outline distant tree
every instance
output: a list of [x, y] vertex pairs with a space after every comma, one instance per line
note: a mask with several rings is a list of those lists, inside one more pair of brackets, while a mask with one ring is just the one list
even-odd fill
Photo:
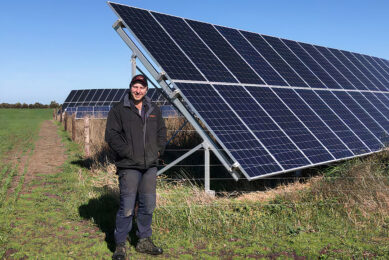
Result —
[[49, 104], [49, 108], [58, 108], [60, 105], [55, 101], [51, 101], [50, 106]]
[[38, 102], [37, 102], [35, 103], [34, 103], [33, 107], [36, 108], [47, 108], [48, 106], [49, 105], [44, 105]]
[[0, 108], [17, 108], [21, 109], [21, 108], [25, 109], [27, 108], [31, 109], [40, 108], [56, 108], [60, 106], [59, 104], [54, 101], [51, 101], [50, 105], [44, 104], [38, 103], [40, 102], [36, 102], [33, 104], [28, 104], [24, 103], [22, 104], [19, 102], [18, 102], [14, 104], [4, 103], [0, 103]]

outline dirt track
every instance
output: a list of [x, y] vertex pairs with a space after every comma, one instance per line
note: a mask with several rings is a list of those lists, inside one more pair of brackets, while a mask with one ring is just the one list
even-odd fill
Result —
[[53, 121], [47, 120], [42, 123], [38, 137], [32, 154], [30, 157], [29, 152], [20, 157], [19, 160], [18, 174], [13, 178], [11, 186], [7, 193], [10, 194], [14, 191], [23, 173], [26, 163], [28, 163], [28, 167], [25, 176], [22, 192], [23, 193], [29, 192], [24, 188], [34, 179], [39, 178], [38, 174], [52, 174], [57, 172], [59, 166], [60, 166], [65, 162], [66, 158], [65, 149], [57, 132], [57, 128]]
[[25, 177], [25, 183], [28, 184], [34, 177], [35, 179], [37, 173], [44, 174], [56, 173], [58, 167], [62, 165], [66, 161], [65, 149], [57, 132], [57, 128], [53, 122], [54, 121], [44, 121], [40, 129], [39, 138], [35, 144], [34, 152], [30, 159], [29, 164], [28, 170]]

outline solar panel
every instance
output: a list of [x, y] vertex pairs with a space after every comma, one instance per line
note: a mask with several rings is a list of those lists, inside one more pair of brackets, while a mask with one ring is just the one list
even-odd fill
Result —
[[[62, 106], [62, 110], [67, 112], [70, 115], [76, 113], [76, 118], [82, 118], [86, 116], [92, 116], [96, 118], [106, 118], [111, 107], [118, 103], [129, 93], [129, 88], [124, 89], [99, 89], [77, 90], [72, 90], [69, 94]], [[147, 95], [155, 103], [160, 107], [164, 118], [175, 117], [180, 117], [182, 116], [168, 101], [162, 94], [161, 90], [154, 88], [149, 88]]]
[[113, 10], [149, 57], [165, 72], [173, 88], [180, 91], [183, 103], [202, 121], [206, 128], [233, 162], [238, 163], [240, 171], [250, 180], [294, 170], [376, 152], [383, 148], [388, 142], [389, 120], [389, 64], [387, 60], [360, 54], [283, 39], [187, 19], [113, 3], [109, 3]]
[[[121, 101], [124, 97], [129, 91], [128, 87], [125, 89], [96, 89], [76, 90], [72, 90], [69, 94], [64, 103], [62, 108], [64, 111], [67, 107], [92, 106], [112, 106]], [[158, 105], [167, 104], [166, 98], [162, 95], [160, 90], [154, 88], [150, 88], [147, 93], [147, 96], [150, 97], [153, 102], [157, 102]]]

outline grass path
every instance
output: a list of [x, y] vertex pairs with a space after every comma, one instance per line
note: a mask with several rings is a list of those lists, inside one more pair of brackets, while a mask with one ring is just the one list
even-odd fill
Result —
[[[15, 172], [19, 167], [15, 166], [12, 170], [8, 170], [8, 177], [4, 179], [7, 184], [6, 189], [10, 190], [11, 176], [16, 174], [19, 178], [13, 178], [16, 183], [12, 186], [12, 191], [5, 199], [2, 213], [7, 217], [2, 226], [7, 227], [5, 248], [1, 252], [6, 259], [35, 258], [61, 259], [70, 257], [81, 258], [92, 258], [94, 250], [100, 252], [105, 248], [107, 258], [111, 254], [104, 241], [104, 235], [86, 221], [70, 219], [67, 207], [76, 194], [71, 192], [74, 184], [79, 182], [63, 176], [66, 172], [59, 168], [66, 160], [66, 151], [57, 132], [57, 126], [51, 121], [45, 121], [40, 128], [39, 137], [35, 144], [35, 149], [23, 155], [22, 161], [28, 161], [22, 171]], [[76, 188], [72, 192], [77, 192]], [[99, 253], [98, 257], [103, 257]]]

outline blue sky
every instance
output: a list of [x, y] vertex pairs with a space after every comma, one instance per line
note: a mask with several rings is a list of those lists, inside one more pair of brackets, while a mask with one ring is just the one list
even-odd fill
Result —
[[[131, 71], [130, 61], [131, 51], [111, 27], [117, 18], [104, 0], [19, 0], [17, 1], [2, 1], [0, 11], [0, 101], [9, 103], [22, 102], [30, 103], [39, 102], [47, 104], [52, 100], [62, 103], [71, 89], [96, 88], [127, 88]], [[173, 0], [156, 1], [118, 0], [116, 2], [178, 16], [284, 38], [348, 50], [389, 59], [389, 21], [388, 17], [389, 1], [383, 0], [321, 0], [275, 0], [271, 1], [257, 0], [197, 0], [193, 1]]]

